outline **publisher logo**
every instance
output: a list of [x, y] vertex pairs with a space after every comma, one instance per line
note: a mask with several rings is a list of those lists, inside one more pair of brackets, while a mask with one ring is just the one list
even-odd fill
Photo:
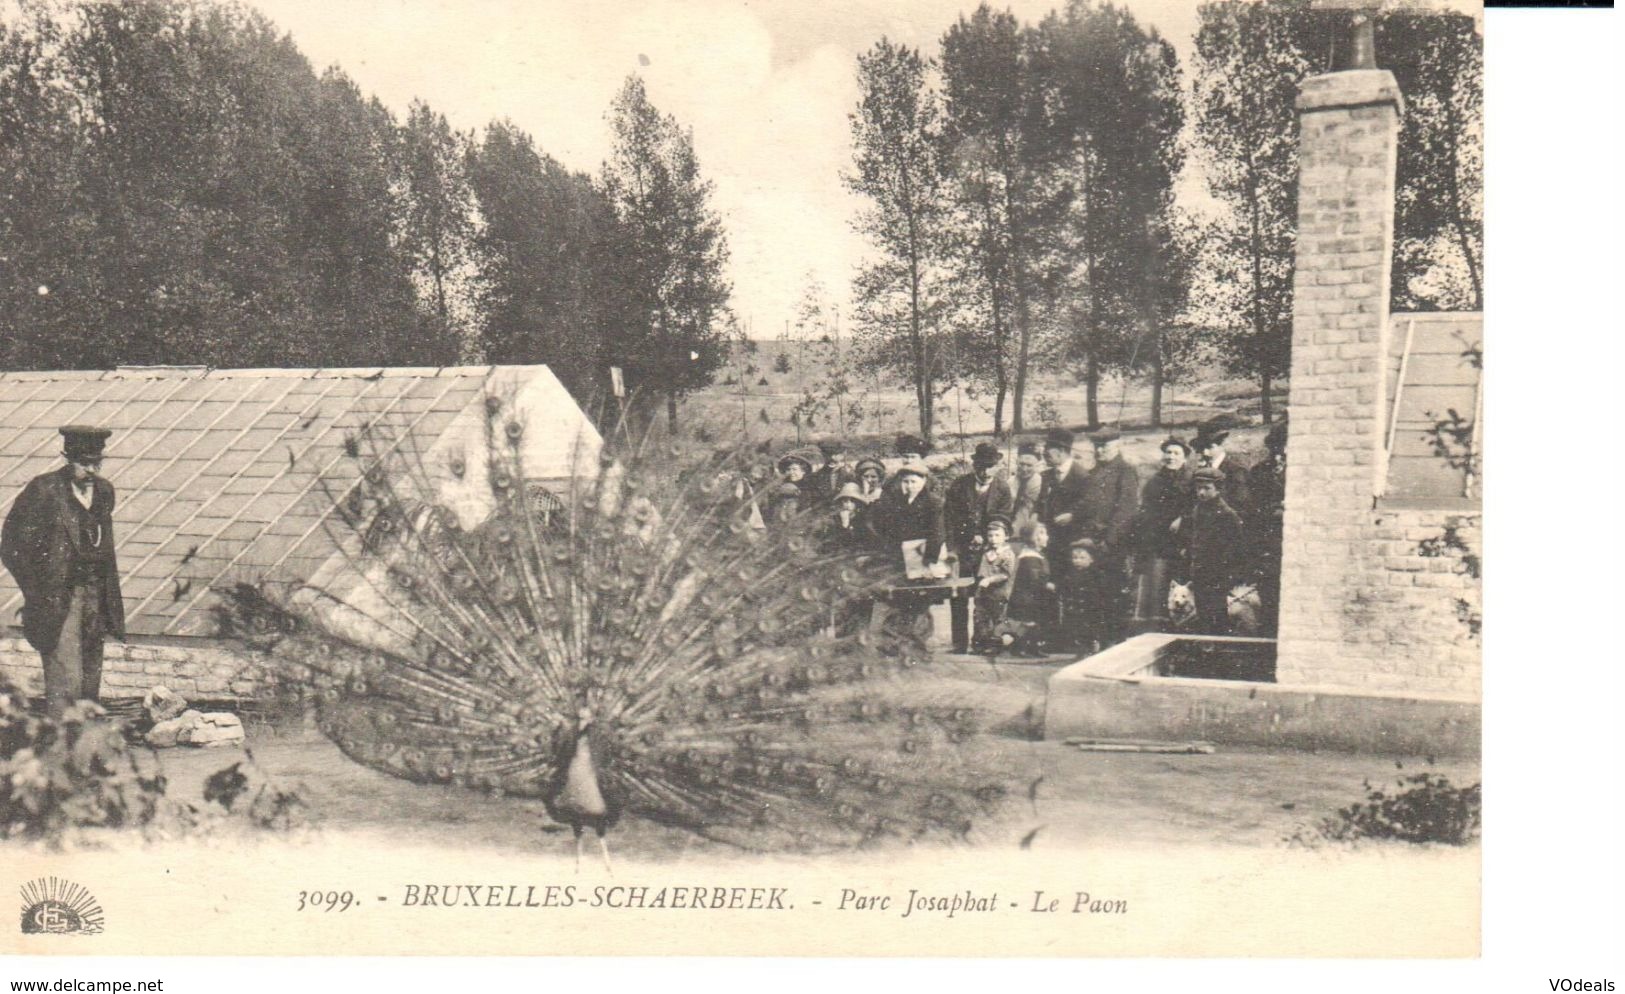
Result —
[[35, 880], [21, 887], [22, 905], [20, 927], [23, 934], [89, 934], [103, 932], [103, 912], [93, 895], [83, 887], [61, 878], [48, 877]]

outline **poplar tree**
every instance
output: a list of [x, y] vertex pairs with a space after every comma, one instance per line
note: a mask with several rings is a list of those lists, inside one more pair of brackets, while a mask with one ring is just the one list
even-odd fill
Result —
[[1120, 7], [1075, 0], [1040, 24], [1044, 69], [1058, 136], [1067, 142], [1076, 190], [1072, 214], [1073, 271], [1070, 314], [1074, 331], [1071, 354], [1081, 366], [1088, 424], [1101, 424], [1100, 385], [1104, 373], [1115, 368], [1128, 377], [1148, 365], [1153, 387], [1153, 421], [1160, 421], [1161, 390], [1169, 358], [1167, 326], [1184, 305], [1188, 272], [1174, 216], [1174, 182], [1184, 160], [1179, 136], [1185, 120], [1179, 67], [1172, 45]]
[[609, 349], [610, 356], [626, 371], [630, 388], [665, 395], [669, 427], [676, 430], [679, 400], [684, 394], [709, 384], [724, 360], [724, 332], [731, 289], [722, 272], [729, 256], [726, 236], [711, 203], [714, 185], [702, 177], [691, 131], [650, 104], [643, 79], [629, 75], [608, 113], [615, 145], [602, 171], [602, 186], [618, 221], [612, 258], [617, 261], [620, 286], [632, 310], [626, 330]]
[[1297, 153], [1295, 100], [1302, 80], [1314, 66], [1299, 41], [1310, 33], [1303, 4], [1209, 3], [1201, 8], [1195, 63], [1196, 133], [1206, 153], [1208, 189], [1226, 210], [1215, 224], [1210, 263], [1220, 274], [1217, 285], [1234, 288], [1234, 295], [1214, 309], [1229, 314], [1242, 329], [1228, 358], [1233, 369], [1259, 378], [1264, 421], [1272, 420], [1271, 384], [1289, 371], [1293, 264], [1296, 228]]
[[586, 174], [571, 172], [537, 148], [531, 137], [510, 122], [500, 121], [489, 125], [470, 163], [470, 178], [484, 221], [475, 241], [480, 266], [481, 350], [487, 362], [516, 364], [547, 363], [570, 389], [584, 399], [605, 390], [604, 341], [624, 324], [610, 256], [616, 222], [609, 203]]
[[475, 244], [480, 224], [477, 206], [466, 170], [473, 146], [471, 136], [453, 130], [445, 117], [420, 99], [413, 101], [399, 133], [397, 186], [401, 202], [401, 243], [411, 263], [414, 281], [436, 337], [456, 344], [455, 352], [465, 359], [478, 359], [475, 307], [478, 276]]
[[859, 102], [849, 117], [854, 153], [853, 169], [842, 176], [847, 187], [866, 201], [854, 220], [854, 228], [868, 240], [875, 253], [861, 268], [853, 284], [862, 360], [870, 370], [891, 370], [905, 376], [913, 389], [921, 437], [930, 442], [934, 431], [934, 403], [943, 373], [944, 236], [946, 208], [939, 101], [928, 85], [930, 63], [917, 49], [882, 39], [858, 57]]

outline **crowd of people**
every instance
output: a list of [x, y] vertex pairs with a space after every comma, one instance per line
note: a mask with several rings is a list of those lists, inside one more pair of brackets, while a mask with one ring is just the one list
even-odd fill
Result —
[[[806, 512], [828, 515], [823, 532], [828, 549], [893, 556], [900, 575], [887, 602], [887, 622], [904, 630], [921, 622], [935, 592], [950, 591], [951, 644], [954, 652], [1091, 653], [1139, 632], [1176, 630], [1215, 634], [1272, 634], [1278, 609], [1286, 425], [1276, 424], [1266, 437], [1264, 459], [1246, 466], [1225, 449], [1236, 420], [1221, 415], [1201, 424], [1189, 440], [1172, 435], [1159, 444], [1160, 462], [1146, 478], [1124, 458], [1119, 431], [1106, 427], [1086, 434], [1094, 456], [1088, 467], [1075, 453], [1077, 437], [1061, 428], [1017, 446], [1012, 473], [1005, 470], [1005, 452], [987, 441], [974, 447], [968, 472], [946, 481], [936, 479], [925, 459], [927, 447], [917, 436], [900, 436], [890, 464], [869, 456], [855, 461], [835, 442], [785, 453], [777, 462], [778, 478], [753, 494], [761, 528], [777, 527]], [[872, 603], [847, 606], [836, 626], [849, 630], [871, 623]], [[1180, 617], [1172, 606], [1190, 601], [1191, 617]]]

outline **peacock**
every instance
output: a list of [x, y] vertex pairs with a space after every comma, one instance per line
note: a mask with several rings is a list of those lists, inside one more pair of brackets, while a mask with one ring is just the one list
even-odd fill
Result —
[[[743, 446], [698, 445], [646, 437], [625, 443], [595, 476], [580, 474], [546, 494], [527, 484], [521, 453], [526, 426], [495, 397], [487, 405], [489, 513], [472, 525], [428, 483], [425, 458], [377, 436], [347, 447], [351, 468], [327, 486], [333, 536], [352, 588], [346, 594], [308, 584], [296, 596], [247, 583], [228, 588], [218, 611], [223, 632], [266, 652], [272, 674], [314, 698], [319, 727], [351, 759], [402, 778], [541, 799], [552, 820], [573, 830], [578, 870], [587, 831], [595, 832], [606, 869], [611, 865], [606, 835], [625, 815], [639, 817], [747, 848], [805, 851], [966, 836], [1006, 798], [1003, 767], [976, 702], [945, 695], [918, 644], [883, 644], [866, 631], [837, 635], [832, 620], [843, 601], [872, 596], [891, 576], [885, 559], [831, 548], [819, 538], [824, 512], [814, 508], [765, 529], [744, 481], [764, 458]], [[371, 599], [367, 625], [347, 624], [354, 603]]]

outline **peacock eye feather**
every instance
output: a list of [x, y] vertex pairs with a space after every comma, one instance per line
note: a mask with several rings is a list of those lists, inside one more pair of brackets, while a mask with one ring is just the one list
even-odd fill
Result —
[[[874, 681], [901, 680], [909, 664], [868, 632], [836, 638], [823, 634], [832, 604], [867, 593], [881, 578], [884, 564], [823, 557], [808, 528], [815, 514], [764, 532], [749, 526], [748, 503], [761, 488], [739, 490], [710, 453], [690, 462], [661, 445], [649, 461], [623, 451], [614, 487], [572, 482], [569, 502], [536, 502], [517, 444], [497, 452], [449, 454], [454, 476], [466, 470], [465, 459], [485, 458], [498, 509], [488, 520], [464, 528], [452, 506], [396, 497], [433, 491], [397, 487], [388, 475], [410, 470], [407, 459], [349, 468], [355, 526], [364, 551], [383, 562], [393, 603], [416, 621], [410, 650], [358, 659], [332, 649], [318, 623], [306, 625], [277, 652], [309, 679], [323, 729], [353, 758], [402, 777], [556, 800], [565, 750], [578, 734], [577, 711], [590, 703], [595, 719], [591, 759], [602, 782], [638, 798], [635, 813], [749, 834], [753, 844], [838, 845], [955, 829], [972, 809], [967, 786], [941, 791], [965, 799], [927, 817], [926, 786], [890, 776], [885, 767], [956, 735], [966, 742], [978, 732], [972, 720], [949, 709], [888, 705]], [[487, 449], [525, 435], [519, 419], [488, 397]], [[249, 611], [241, 627], [273, 627]], [[906, 737], [886, 736], [885, 721]]]

